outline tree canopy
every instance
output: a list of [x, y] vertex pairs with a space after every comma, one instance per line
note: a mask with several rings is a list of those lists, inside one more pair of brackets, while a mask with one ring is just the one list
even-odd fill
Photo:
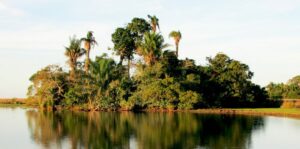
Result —
[[[299, 77], [291, 79], [288, 83], [289, 89], [282, 89], [275, 84], [273, 84], [267, 87], [269, 94], [261, 87], [252, 82], [253, 72], [249, 70], [249, 66], [222, 53], [218, 53], [213, 57], [207, 57], [207, 65], [199, 65], [195, 63], [195, 60], [187, 58], [183, 59], [178, 59], [178, 45], [181, 38], [181, 31], [172, 31], [168, 36], [174, 38], [176, 47], [176, 51], [168, 50], [169, 44], [165, 42], [164, 37], [154, 29], [159, 26], [157, 16], [148, 16], [150, 20], [149, 22], [142, 18], [134, 18], [128, 23], [121, 27], [116, 28], [111, 37], [113, 45], [111, 49], [115, 55], [119, 56], [119, 62], [107, 55], [96, 56], [95, 60], [90, 60], [89, 52], [94, 45], [97, 44], [93, 32], [89, 31], [86, 36], [80, 40], [75, 37], [71, 38], [69, 46], [65, 47], [65, 54], [67, 57], [70, 70], [65, 70], [58, 66], [51, 65], [47, 66], [36, 73], [30, 78], [31, 84], [28, 90], [28, 97], [37, 101], [43, 107], [51, 107], [56, 108], [57, 106], [72, 107], [76, 106], [82, 109], [89, 110], [141, 110], [145, 109], [164, 110], [191, 109], [204, 108], [235, 107], [258, 107], [268, 105], [268, 95], [272, 97], [278, 97], [299, 95], [297, 91], [299, 87]], [[85, 62], [78, 59], [85, 54]], [[84, 42], [84, 51], [80, 45], [80, 41]], [[129, 63], [123, 64], [124, 60]], [[130, 71], [132, 66], [134, 71]]]
[[276, 83], [272, 82], [266, 86], [269, 95], [271, 99], [300, 99], [300, 76], [296, 76], [294, 77], [286, 82], [287, 83]]

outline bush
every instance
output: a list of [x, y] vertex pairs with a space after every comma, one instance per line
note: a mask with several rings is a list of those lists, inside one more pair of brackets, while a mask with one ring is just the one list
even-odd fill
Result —
[[182, 93], [181, 92], [179, 99], [180, 101], [178, 105], [178, 109], [191, 109], [195, 108], [195, 105], [201, 102], [202, 97], [201, 96], [201, 95], [196, 92], [191, 91], [187, 91]]
[[79, 103], [80, 98], [76, 93], [76, 91], [72, 88], [63, 96], [65, 97], [63, 101], [62, 102], [63, 105], [70, 106], [74, 105], [78, 103]]
[[180, 84], [174, 81], [174, 78], [164, 78], [166, 79], [161, 79], [149, 80], [140, 84], [139, 83], [138, 90], [130, 97], [130, 101], [134, 103], [138, 107], [143, 108], [158, 109], [162, 109], [173, 108], [179, 101]]

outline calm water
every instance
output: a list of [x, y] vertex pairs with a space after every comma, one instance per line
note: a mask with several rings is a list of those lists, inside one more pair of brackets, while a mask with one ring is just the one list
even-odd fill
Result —
[[186, 113], [134, 113], [126, 112], [120, 113], [112, 112], [100, 113], [96, 112], [92, 113], [52, 112], [43, 112], [32, 109], [10, 108], [0, 108], [0, 113], [1, 119], [0, 126], [0, 149], [20, 149], [49, 148], [93, 148], [97, 149], [108, 148], [158, 149], [163, 148], [182, 148], [186, 149], [193, 148], [222, 149], [251, 148], [266, 149], [299, 148], [300, 128], [300, 120], [286, 118], [268, 117], [239, 116], [217, 115], [210, 115]]

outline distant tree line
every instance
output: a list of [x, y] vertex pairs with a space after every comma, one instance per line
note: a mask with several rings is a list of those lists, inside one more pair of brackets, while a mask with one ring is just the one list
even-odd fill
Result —
[[[115, 29], [111, 36], [114, 47], [109, 48], [112, 52], [120, 58], [117, 62], [106, 54], [96, 57], [94, 61], [90, 59], [90, 52], [95, 46], [97, 42], [92, 31], [88, 32], [86, 37], [79, 39], [75, 36], [71, 37], [69, 45], [65, 47], [65, 54], [68, 59], [69, 70], [65, 71], [60, 66], [52, 65], [47, 66], [34, 74], [30, 77], [31, 84], [28, 90], [29, 99], [36, 101], [43, 107], [53, 107], [60, 106], [71, 107], [76, 106], [84, 109], [97, 110], [117, 110], [164, 109], [168, 110], [181, 109], [209, 108], [232, 107], [259, 107], [269, 105], [268, 94], [265, 89], [251, 82], [254, 73], [249, 70], [248, 65], [244, 64], [237, 60], [232, 59], [223, 53], [219, 53], [213, 57], [207, 57], [207, 65], [197, 65], [193, 59], [179, 59], [179, 47], [182, 36], [181, 31], [172, 31], [168, 36], [174, 40], [176, 50], [169, 50], [170, 44], [165, 43], [164, 39], [159, 31], [159, 19], [155, 16], [148, 15], [149, 21], [142, 18], [134, 18], [124, 26]], [[85, 55], [84, 63], [78, 60]]]
[[300, 76], [295, 76], [286, 83], [274, 83], [272, 82], [266, 86], [266, 88], [268, 92], [269, 97], [272, 99], [300, 99]]

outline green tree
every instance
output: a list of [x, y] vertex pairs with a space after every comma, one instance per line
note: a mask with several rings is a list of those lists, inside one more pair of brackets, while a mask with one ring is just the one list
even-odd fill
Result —
[[93, 37], [93, 33], [92, 31], [88, 31], [87, 36], [83, 38], [81, 38], [81, 41], [84, 42], [84, 47], [86, 51], [85, 69], [85, 72], [88, 72], [89, 68], [90, 58], [90, 52], [91, 48], [97, 44], [97, 43], [94, 36]]
[[143, 81], [138, 87], [138, 91], [133, 94], [130, 98], [131, 101], [135, 103], [140, 108], [145, 109], [174, 109], [177, 103], [179, 102], [180, 84], [173, 79], [175, 78], [166, 78], [164, 79], [151, 79]]
[[66, 51], [65, 49], [65, 55], [69, 58], [68, 63], [71, 69], [70, 74], [70, 80], [74, 80], [75, 79], [75, 75], [76, 69], [78, 62], [78, 58], [80, 58], [83, 54], [84, 56], [85, 52], [80, 46], [80, 40], [76, 39], [76, 38], [74, 35], [71, 39], [70, 37], [70, 43], [68, 47], [65, 47]]
[[276, 84], [272, 82], [266, 86], [266, 88], [268, 92], [270, 98], [273, 99], [282, 99], [283, 97], [283, 95], [285, 91], [285, 85], [283, 83], [279, 84]]
[[113, 50], [117, 53], [115, 54], [120, 56], [120, 64], [122, 65], [123, 60], [126, 59], [128, 62], [128, 78], [130, 78], [130, 64], [131, 60], [133, 57], [134, 50], [136, 49], [134, 38], [130, 31], [131, 30], [129, 30], [125, 28], [117, 28], [113, 34], [112, 35], [112, 42], [114, 43], [114, 47]]
[[162, 36], [153, 32], [146, 32], [144, 36], [144, 38], [140, 45], [137, 52], [142, 56], [143, 56], [144, 60], [147, 65], [152, 65], [160, 58], [163, 49], [169, 46], [169, 45], [164, 43], [164, 40]]
[[149, 32], [151, 30], [151, 26], [150, 25], [145, 19], [141, 18], [133, 18], [130, 23], [127, 24], [126, 28], [130, 30], [131, 34], [133, 34], [135, 42], [138, 43], [141, 41], [144, 35], [144, 33]]
[[178, 57], [179, 43], [182, 37], [182, 35], [180, 31], [172, 31], [171, 33], [170, 31], [169, 37], [174, 39], [176, 48], [176, 56]]
[[174, 52], [173, 51], [165, 50], [162, 55], [162, 57], [160, 61], [162, 65], [163, 71], [165, 75], [165, 76], [172, 77], [179, 77], [180, 72], [179, 69], [179, 61]]
[[111, 86], [117, 87], [115, 86], [117, 85], [112, 85], [111, 83], [123, 77], [122, 66], [118, 66], [113, 59], [105, 57], [107, 56], [105, 55], [99, 57], [98, 58], [97, 56], [95, 62], [92, 62], [91, 65], [90, 71], [92, 79], [96, 82], [93, 83], [96, 85], [95, 92], [92, 93], [95, 99], [96, 103], [97, 105], [98, 103], [98, 107], [109, 107], [110, 103], [114, 103], [115, 98], [110, 97], [111, 93], [111, 91], [113, 92], [114, 91]]
[[298, 84], [293, 84], [289, 85], [286, 85], [285, 88], [285, 92], [283, 93], [283, 97], [287, 99], [299, 99], [300, 97], [300, 86], [299, 88]]
[[180, 102], [178, 104], [178, 109], [191, 109], [195, 108], [195, 105], [201, 102], [202, 98], [200, 94], [196, 92], [192, 91], [188, 90], [190, 91], [182, 92], [180, 93], [179, 100]]
[[28, 93], [27, 94], [29, 97], [34, 99], [38, 101], [39, 105], [42, 107], [50, 107], [48, 106], [54, 107], [55, 105], [59, 105], [64, 98], [64, 94], [68, 89], [67, 74], [63, 71], [61, 67], [54, 65], [49, 65], [31, 76], [30, 80], [32, 83], [28, 89]]
[[147, 17], [151, 20], [149, 21], [151, 25], [152, 30], [155, 34], [157, 28], [160, 29], [159, 24], [159, 20], [154, 14], [153, 16], [149, 15]]
[[107, 88], [108, 85], [110, 81], [119, 76], [118, 75], [115, 71], [117, 71], [116, 68], [117, 66], [114, 60], [110, 58], [107, 58], [106, 55], [102, 55], [104, 56], [96, 57], [96, 60], [92, 63], [91, 64], [90, 73], [91, 75], [95, 80], [99, 86], [101, 90]]
[[266, 86], [266, 88], [268, 92], [270, 98], [273, 99], [299, 99], [300, 97], [300, 76], [295, 76], [286, 83], [274, 83], [272, 82]]
[[291, 79], [287, 82], [287, 85], [295, 85], [300, 86], [300, 75], [296, 76]]
[[[214, 100], [214, 104], [221, 107], [225, 106], [230, 107], [234, 106], [238, 106], [239, 103], [246, 102], [248, 98], [249, 87], [251, 86], [251, 79], [254, 73], [250, 71], [248, 66], [236, 60], [231, 59], [226, 54], [218, 53], [215, 57], [211, 58], [207, 58], [208, 62], [209, 62], [207, 71], [209, 78], [208, 77], [210, 86], [205, 89], [204, 93], [208, 93], [209, 95], [206, 100]], [[210, 89], [212, 90], [205, 90]]]

